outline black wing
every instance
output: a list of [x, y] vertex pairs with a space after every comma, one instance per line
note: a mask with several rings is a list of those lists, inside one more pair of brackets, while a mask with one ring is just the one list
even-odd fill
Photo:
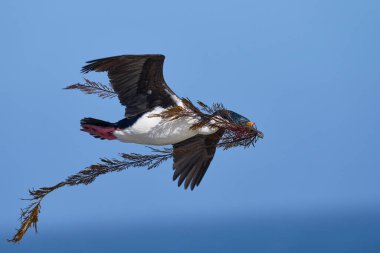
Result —
[[216, 150], [216, 146], [223, 134], [225, 130], [220, 130], [212, 135], [197, 135], [184, 141], [177, 143], [173, 145], [173, 153], [174, 163], [173, 168], [175, 171], [173, 176], [173, 180], [176, 180], [179, 176], [178, 185], [179, 187], [185, 181], [184, 186], [186, 190], [191, 183], [191, 190], [193, 190], [195, 186], [199, 185], [209, 166], [214, 156]]
[[158, 106], [165, 108], [176, 104], [171, 95], [176, 96], [174, 92], [169, 88], [165, 82], [163, 75], [163, 64], [165, 57], [162, 55], [124, 55], [88, 61], [88, 64], [82, 68], [82, 73], [87, 73], [91, 71], [102, 72], [107, 71], [112, 86], [117, 94], [122, 105], [126, 106], [126, 117], [131, 117], [149, 111]]

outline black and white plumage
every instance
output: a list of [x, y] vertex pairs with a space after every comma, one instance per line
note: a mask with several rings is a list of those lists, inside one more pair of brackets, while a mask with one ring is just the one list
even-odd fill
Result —
[[[191, 190], [200, 183], [215, 154], [217, 144], [224, 132], [224, 128], [207, 125], [196, 129], [190, 128], [200, 120], [196, 117], [183, 117], [170, 121], [166, 121], [159, 117], [153, 117], [172, 107], [181, 107], [186, 110], [194, 110], [185, 106], [182, 99], [175, 94], [166, 83], [163, 76], [164, 55], [124, 55], [90, 61], [82, 69], [83, 74], [91, 71], [102, 72], [107, 72], [112, 87], [117, 94], [121, 104], [126, 106], [125, 118], [116, 123], [112, 123], [91, 118], [84, 118], [81, 122], [82, 130], [98, 138], [111, 140], [116, 139], [125, 142], [152, 145], [173, 145], [174, 171], [173, 180], [178, 179], [179, 187], [184, 181], [185, 189], [190, 185]], [[237, 123], [252, 127], [253, 123], [237, 113], [231, 112], [231, 119]], [[216, 113], [215, 117], [220, 117]]]

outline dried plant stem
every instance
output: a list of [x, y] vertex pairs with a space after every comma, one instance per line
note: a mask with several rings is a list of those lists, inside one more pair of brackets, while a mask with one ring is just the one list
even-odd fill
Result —
[[111, 86], [104, 85], [98, 82], [94, 82], [84, 78], [85, 82], [83, 83], [79, 83], [68, 86], [63, 89], [76, 89], [81, 91], [87, 94], [93, 94], [97, 95], [102, 98], [112, 98], [117, 96], [117, 93], [115, 92]]
[[77, 173], [68, 177], [67, 179], [51, 187], [44, 187], [34, 190], [28, 191], [31, 197], [29, 200], [33, 202], [24, 209], [21, 210], [21, 218], [20, 216], [21, 225], [12, 239], [7, 240], [14, 243], [19, 242], [30, 227], [33, 227], [37, 233], [37, 224], [42, 200], [50, 193], [64, 186], [87, 185], [95, 181], [96, 178], [101, 175], [125, 170], [131, 167], [146, 167], [150, 169], [157, 167], [163, 162], [172, 157], [172, 149], [167, 148], [160, 150], [161, 149], [150, 148], [154, 154], [148, 155], [138, 154], [134, 153], [130, 154], [121, 154], [122, 160], [102, 158], [100, 163], [89, 166]]

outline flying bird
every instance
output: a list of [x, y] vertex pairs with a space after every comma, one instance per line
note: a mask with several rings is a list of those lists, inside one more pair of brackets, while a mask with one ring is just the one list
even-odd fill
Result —
[[112, 123], [107, 121], [91, 118], [85, 118], [81, 120], [81, 130], [103, 140], [118, 140], [124, 142], [159, 146], [166, 145], [173, 145], [174, 174], [173, 180], [178, 179], [178, 186], [184, 185], [185, 189], [194, 187], [199, 185], [207, 170], [214, 156], [217, 145], [225, 130], [223, 126], [214, 124], [217, 119], [222, 119], [252, 129], [259, 138], [263, 138], [262, 132], [258, 131], [255, 124], [245, 117], [235, 112], [227, 110], [217, 110], [207, 119], [209, 123], [197, 128], [191, 127], [200, 122], [200, 117], [179, 117], [169, 121], [155, 116], [176, 107], [188, 111], [193, 111], [197, 109], [175, 94], [171, 88], [165, 82], [163, 74], [164, 55], [154, 54], [147, 55], [125, 55], [105, 58], [89, 61], [82, 69], [82, 73], [87, 73], [91, 71], [102, 72], [107, 72], [112, 89], [116, 92], [121, 104], [126, 107], [124, 116], [120, 121]]
[[227, 149], [239, 146], [246, 148], [254, 145], [258, 138], [263, 138], [263, 133], [259, 131], [254, 123], [245, 117], [237, 113], [226, 109], [220, 104], [215, 104], [210, 107], [198, 101], [201, 110], [188, 99], [178, 97], [166, 83], [163, 76], [164, 55], [123, 55], [90, 61], [82, 69], [83, 74], [91, 71], [102, 72], [107, 72], [111, 87], [87, 80], [85, 84], [76, 84], [68, 86], [64, 89], [78, 89], [88, 94], [96, 94], [103, 98], [118, 96], [121, 104], [126, 107], [124, 117], [115, 123], [87, 117], [80, 121], [81, 130], [103, 140], [118, 140], [124, 142], [160, 146], [172, 145], [172, 148], [161, 149], [151, 148], [154, 154], [148, 155], [132, 153], [128, 154], [121, 154], [123, 160], [102, 158], [99, 163], [91, 165], [60, 182], [52, 186], [29, 191], [31, 203], [25, 208], [21, 210], [21, 225], [9, 242], [19, 242], [31, 226], [37, 230], [37, 224], [41, 207], [42, 200], [50, 193], [65, 186], [87, 185], [95, 181], [98, 176], [113, 172], [118, 172], [133, 167], [146, 167], [150, 169], [158, 166], [164, 161], [172, 157], [174, 161], [173, 167], [174, 171], [173, 180], [178, 180], [178, 186], [184, 185], [185, 190], [190, 186], [191, 190], [200, 184], [215, 154], [217, 147]]

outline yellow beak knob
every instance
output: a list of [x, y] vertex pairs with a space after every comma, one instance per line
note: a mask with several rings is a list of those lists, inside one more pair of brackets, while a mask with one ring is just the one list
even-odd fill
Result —
[[253, 127], [254, 125], [254, 123], [250, 121], [249, 122], [248, 121], [246, 125], [249, 127]]

